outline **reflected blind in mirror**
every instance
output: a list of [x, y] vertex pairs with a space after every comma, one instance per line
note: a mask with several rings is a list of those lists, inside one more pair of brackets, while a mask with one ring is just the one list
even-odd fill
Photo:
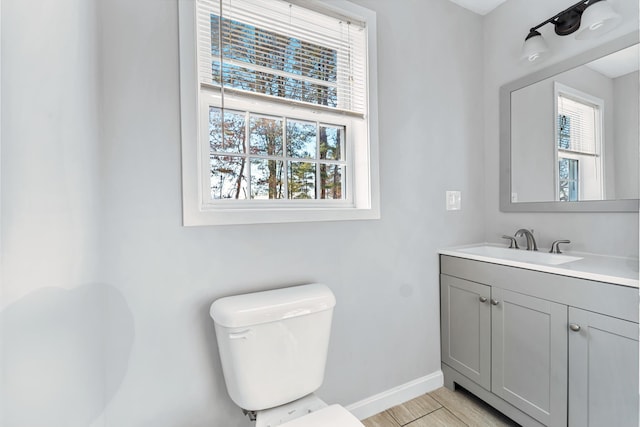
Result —
[[558, 149], [574, 152], [594, 155], [598, 154], [597, 145], [597, 133], [598, 107], [588, 103], [578, 101], [565, 96], [559, 93], [558, 98]]

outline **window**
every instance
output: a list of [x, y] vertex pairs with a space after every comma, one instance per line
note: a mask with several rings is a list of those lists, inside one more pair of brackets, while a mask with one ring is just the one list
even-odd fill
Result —
[[579, 201], [578, 191], [579, 181], [578, 175], [579, 160], [574, 159], [559, 157], [559, 201]]
[[361, 219], [379, 218], [376, 98], [375, 49], [375, 13], [341, 0], [331, 2], [266, 0], [187, 0], [180, 2], [180, 38], [184, 224], [191, 225]]
[[566, 86], [555, 83], [557, 127], [556, 150], [557, 165], [556, 174], [556, 201], [600, 200], [603, 198], [604, 189], [602, 153], [602, 111], [604, 107], [604, 101]]

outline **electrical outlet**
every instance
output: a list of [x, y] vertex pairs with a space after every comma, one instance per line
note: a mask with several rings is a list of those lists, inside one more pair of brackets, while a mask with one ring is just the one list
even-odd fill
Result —
[[446, 191], [446, 210], [461, 210], [461, 192], [459, 191]]

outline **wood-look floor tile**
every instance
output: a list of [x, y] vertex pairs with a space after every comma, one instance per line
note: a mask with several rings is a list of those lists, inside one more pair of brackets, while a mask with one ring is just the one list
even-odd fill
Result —
[[399, 427], [399, 425], [391, 415], [387, 411], [380, 413], [361, 421], [367, 427]]
[[392, 407], [388, 411], [400, 425], [404, 425], [410, 422], [426, 415], [440, 408], [442, 405], [427, 394], [425, 394], [402, 404]]
[[466, 427], [468, 426], [464, 423], [445, 408], [440, 408], [417, 420], [406, 425], [405, 427]]
[[453, 414], [467, 425], [474, 427], [512, 427], [519, 425], [508, 418], [488, 405], [480, 401], [475, 397], [464, 391], [452, 391], [444, 387], [442, 387], [429, 393], [433, 398], [449, 410]]

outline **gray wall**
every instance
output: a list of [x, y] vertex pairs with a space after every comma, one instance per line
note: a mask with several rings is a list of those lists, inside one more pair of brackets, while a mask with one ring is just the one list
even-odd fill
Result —
[[639, 148], [639, 134], [640, 126], [639, 121], [640, 113], [637, 95], [640, 91], [640, 73], [636, 71], [614, 79], [614, 94], [616, 102], [615, 109], [615, 133], [616, 183], [617, 197], [622, 198], [637, 198], [639, 189], [639, 160], [638, 156]]
[[[440, 367], [437, 248], [482, 240], [484, 235], [483, 148], [482, 25], [482, 18], [445, 0], [403, 2], [403, 8], [386, 0], [356, 0], [378, 13], [380, 137], [382, 220], [367, 221], [183, 228], [181, 224], [181, 198], [177, 18], [177, 0], [2, 0], [2, 312], [2, 341], [3, 370], [13, 373], [2, 380], [3, 427], [168, 426], [250, 426], [226, 394], [208, 307], [220, 296], [313, 281], [326, 282], [338, 297], [325, 384], [318, 393], [329, 402], [349, 404], [437, 371]], [[462, 211], [446, 212], [445, 190], [462, 190]]]
[[[100, 146], [99, 78], [95, 2], [87, 0], [40, 0], [34, 3], [17, 0], [3, 0], [2, 5], [2, 180], [0, 310], [0, 425], [8, 427], [88, 426], [104, 409], [121, 377], [106, 380], [104, 366], [108, 357], [112, 366], [122, 366], [128, 352], [126, 342], [131, 323], [126, 304], [116, 289], [98, 282], [98, 266], [101, 261], [99, 236], [102, 225], [99, 154]], [[110, 304], [121, 325], [112, 325], [122, 338], [120, 355], [105, 349], [107, 326], [105, 313]]]
[[571, 249], [575, 250], [616, 255], [629, 256], [638, 254], [638, 213], [504, 213], [499, 211], [499, 131], [498, 92], [500, 87], [536, 70], [638, 29], [638, 2], [634, 0], [620, 0], [615, 2], [615, 7], [625, 19], [619, 27], [598, 39], [578, 41], [571, 36], [558, 38], [553, 32], [553, 26], [547, 25], [541, 31], [553, 53], [542, 63], [531, 67], [521, 64], [518, 60], [524, 39], [530, 27], [552, 16], [575, 2], [568, 0], [541, 0], [534, 2], [522, 0], [508, 0], [484, 18], [484, 68], [485, 152], [484, 156], [485, 170], [485, 211], [486, 241], [499, 242], [501, 234], [511, 234], [521, 227], [533, 228], [540, 247], [549, 247], [553, 240], [564, 238], [572, 239]]

